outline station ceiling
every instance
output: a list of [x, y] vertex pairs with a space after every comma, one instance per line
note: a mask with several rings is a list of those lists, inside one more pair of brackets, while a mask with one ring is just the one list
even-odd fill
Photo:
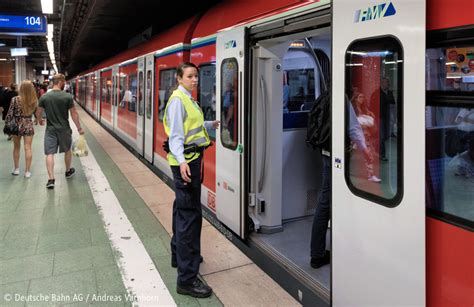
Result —
[[[130, 42], [137, 42], [142, 41], [206, 9], [223, 0], [206, 0], [179, 2], [160, 0], [53, 0], [54, 14], [47, 15], [48, 23], [54, 24], [54, 33], [53, 37], [56, 62], [59, 70], [72, 76], [90, 68], [101, 61], [110, 57], [128, 48]], [[46, 56], [49, 68], [50, 65], [45, 36], [23, 36], [22, 41], [23, 47], [29, 47], [29, 55], [26, 61], [33, 64], [37, 70], [43, 69], [43, 61]], [[31, 14], [42, 15], [41, 0], [0, 0], [0, 14], [7, 14], [26, 15]], [[17, 46], [17, 37], [0, 35], [0, 41], [5, 43], [6, 47], [0, 47], [0, 53], [7, 53], [11, 47]]]

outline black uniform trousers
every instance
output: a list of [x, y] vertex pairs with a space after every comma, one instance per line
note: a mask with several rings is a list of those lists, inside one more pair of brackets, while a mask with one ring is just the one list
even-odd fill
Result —
[[177, 284], [183, 286], [192, 284], [196, 280], [200, 264], [200, 241], [202, 221], [202, 212], [200, 199], [201, 197], [201, 165], [202, 155], [198, 158], [188, 163], [191, 173], [191, 182], [187, 183], [182, 179], [179, 166], [171, 166], [175, 188], [175, 200], [173, 204], [173, 209], [172, 226], [173, 234], [171, 242], [172, 259], [176, 259], [178, 273]]

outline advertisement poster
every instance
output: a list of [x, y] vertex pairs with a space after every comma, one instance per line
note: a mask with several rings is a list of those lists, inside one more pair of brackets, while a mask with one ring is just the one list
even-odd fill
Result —
[[473, 47], [455, 48], [447, 48], [446, 53], [447, 63], [446, 61], [447, 69], [447, 77], [455, 77], [474, 76], [474, 45]]

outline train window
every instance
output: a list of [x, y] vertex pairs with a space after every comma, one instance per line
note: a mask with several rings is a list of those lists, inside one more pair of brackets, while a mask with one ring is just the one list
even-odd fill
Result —
[[[216, 69], [215, 64], [207, 64], [199, 66], [199, 91], [198, 95], [200, 104], [203, 112], [205, 121], [212, 121], [216, 119]], [[215, 139], [215, 130], [213, 129], [208, 131], [210, 137]]]
[[224, 59], [221, 65], [221, 130], [221, 141], [223, 146], [234, 151], [237, 147], [238, 139], [238, 87], [239, 89], [238, 80], [238, 61], [234, 58]]
[[[106, 103], [110, 104], [111, 90], [111, 79], [108, 77], [102, 79], [102, 98], [101, 100]], [[80, 86], [79, 87], [80, 89]]]
[[106, 102], [109, 104], [111, 104], [113, 89], [112, 91], [113, 85], [113, 83], [111, 78], [109, 76], [106, 81]]
[[146, 97], [146, 115], [147, 119], [151, 119], [152, 111], [152, 72], [150, 69], [148, 72], [147, 70], [146, 85], [146, 90], [147, 88]]
[[123, 73], [120, 73], [119, 78], [119, 84], [118, 101], [120, 102], [119, 105], [120, 108], [126, 108], [126, 105], [129, 100], [131, 95], [130, 95], [128, 90], [127, 89], [126, 78], [127, 80], [127, 75]]
[[426, 189], [427, 193], [426, 204], [427, 208], [434, 210], [450, 217], [454, 217], [461, 223], [473, 226], [474, 221], [474, 107], [461, 106], [427, 106], [426, 111], [426, 158], [427, 164]]
[[166, 104], [173, 91], [176, 87], [177, 83], [177, 72], [176, 68], [171, 69], [160, 70], [159, 93], [159, 108], [158, 112], [159, 120], [163, 121], [164, 112], [165, 110]]
[[[304, 41], [299, 40], [291, 42], [283, 60], [283, 129], [307, 128], [307, 123], [308, 113], [313, 107], [317, 97], [321, 94], [323, 86], [323, 77], [322, 79], [317, 65], [318, 61], [323, 72], [326, 76], [325, 79], [329, 81], [329, 76], [327, 73], [329, 69], [329, 59], [325, 52], [321, 49], [313, 49], [317, 44], [313, 41], [310, 46]], [[311, 42], [310, 36], [307, 40]]]
[[402, 173], [403, 169], [402, 142], [402, 131], [403, 55], [399, 41], [392, 37], [381, 37], [374, 39], [366, 39], [353, 42], [346, 51], [345, 74], [346, 114], [345, 119], [346, 134], [345, 171], [346, 182], [353, 193], [377, 203], [389, 207], [393, 207], [399, 204], [402, 196]]
[[316, 63], [314, 58], [308, 50], [302, 49], [299, 47], [294, 47], [299, 42], [293, 42], [285, 55], [283, 61], [284, 74], [283, 75], [283, 112], [286, 113], [290, 112], [309, 111], [310, 107], [315, 100], [316, 95], [315, 82], [315, 77]]
[[129, 81], [126, 93], [130, 95], [128, 102], [128, 110], [131, 112], [136, 112], [137, 96], [137, 74], [135, 73], [130, 75], [129, 76]]
[[447, 47], [427, 49], [426, 54], [427, 75], [426, 80], [426, 90], [431, 91], [470, 92], [474, 92], [474, 46], [466, 46], [464, 47]]
[[138, 114], [139, 116], [143, 116], [144, 110], [144, 95], [143, 97], [144, 89], [144, 75], [142, 71], [140, 71], [139, 74], [139, 80], [138, 99]]

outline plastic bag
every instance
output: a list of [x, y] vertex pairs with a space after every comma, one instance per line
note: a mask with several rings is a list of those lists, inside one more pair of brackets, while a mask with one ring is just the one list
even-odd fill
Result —
[[374, 125], [374, 118], [372, 116], [363, 114], [357, 117], [359, 124], [364, 127], [373, 127]]
[[78, 139], [75, 142], [73, 148], [73, 154], [79, 157], [87, 156], [88, 155], [88, 151], [86, 141], [84, 135], [80, 135]]

